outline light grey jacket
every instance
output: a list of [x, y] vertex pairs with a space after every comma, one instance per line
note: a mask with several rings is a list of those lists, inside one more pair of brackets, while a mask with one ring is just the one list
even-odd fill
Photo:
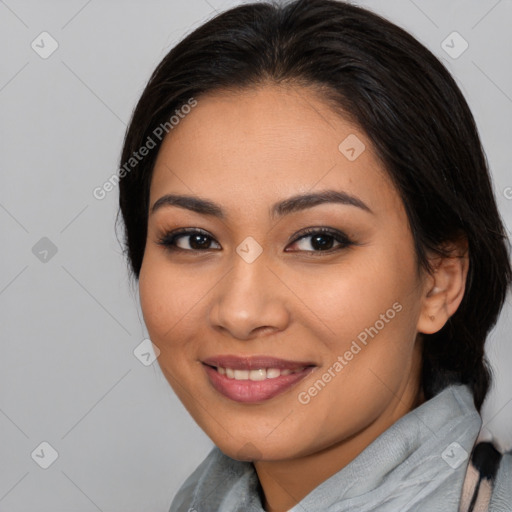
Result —
[[[451, 385], [401, 418], [385, 431], [345, 467], [315, 488], [288, 512], [458, 512], [464, 510], [499, 512], [512, 512], [512, 452], [508, 452], [497, 459], [494, 478], [483, 480], [478, 467], [476, 472], [470, 463], [471, 455], [483, 421], [474, 405], [470, 388], [465, 385]], [[215, 447], [184, 483], [172, 502], [169, 512], [265, 512], [258, 493], [259, 482], [252, 463], [232, 460]], [[481, 483], [480, 497], [473, 509], [467, 507], [473, 498], [466, 492], [466, 503], [461, 499], [465, 478], [468, 483], [472, 475], [473, 485]], [[485, 500], [484, 482], [490, 498]], [[484, 460], [483, 473], [490, 472]], [[466, 483], [465, 491], [470, 489]]]

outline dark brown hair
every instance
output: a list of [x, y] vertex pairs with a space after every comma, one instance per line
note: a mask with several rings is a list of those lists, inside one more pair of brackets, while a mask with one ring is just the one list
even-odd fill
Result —
[[[126, 133], [121, 158], [121, 167], [154, 133], [155, 128], [167, 122], [173, 113], [192, 98], [222, 90], [240, 90], [266, 84], [292, 83], [321, 89], [330, 105], [357, 123], [368, 136], [402, 198], [414, 238], [418, 267], [430, 270], [427, 251], [443, 254], [443, 244], [463, 238], [467, 239], [470, 261], [465, 294], [457, 311], [436, 334], [424, 335], [422, 381], [425, 398], [429, 399], [450, 383], [469, 384], [479, 411], [491, 384], [491, 373], [484, 354], [485, 339], [498, 318], [511, 282], [510, 247], [496, 204], [486, 159], [472, 114], [461, 92], [450, 74], [435, 56], [406, 31], [368, 10], [337, 0], [296, 0], [281, 5], [265, 2], [242, 5], [219, 14], [192, 32], [169, 52], [154, 71], [134, 111]], [[131, 171], [120, 174], [120, 209], [124, 223], [124, 248], [132, 275], [138, 279], [146, 244], [150, 182], [160, 142]]]

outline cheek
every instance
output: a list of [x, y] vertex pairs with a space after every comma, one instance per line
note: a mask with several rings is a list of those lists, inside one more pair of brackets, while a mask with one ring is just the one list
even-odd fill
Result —
[[390, 326], [400, 324], [404, 317], [412, 313], [405, 306], [414, 302], [411, 292], [414, 288], [413, 275], [407, 261], [395, 261], [393, 254], [386, 254], [386, 250], [368, 251], [362, 249], [359, 254], [339, 265], [325, 269], [325, 276], [321, 272], [301, 275], [301, 296], [328, 330], [329, 336], [337, 340], [355, 339], [358, 335], [378, 322], [377, 329], [390, 331]]
[[195, 295], [199, 295], [193, 288], [194, 281], [180, 282], [179, 274], [171, 269], [169, 265], [154, 258], [145, 255], [139, 278], [139, 296], [145, 324], [153, 342], [160, 346], [168, 344], [175, 334], [184, 324], [183, 320], [191, 307], [190, 303], [197, 302]]
[[[331, 359], [326, 368], [339, 362], [337, 376], [333, 379], [334, 383], [321, 398], [323, 406], [342, 421], [347, 411], [353, 411], [356, 418], [364, 423], [368, 419], [378, 416], [389, 402], [400, 390], [408, 378], [413, 359], [418, 311], [418, 297], [414, 291], [414, 282], [405, 278], [404, 274], [389, 275], [389, 265], [386, 274], [381, 274], [375, 266], [375, 273], [366, 272], [364, 285], [358, 288], [355, 283], [361, 276], [351, 275], [348, 288], [354, 290], [354, 295], [344, 292], [343, 297], [346, 301], [336, 317], [332, 310], [332, 328], [340, 335], [331, 346]], [[338, 355], [343, 359], [340, 363]]]
[[157, 266], [152, 265], [145, 260], [142, 266], [139, 281], [139, 293], [140, 301], [145, 323], [151, 336], [152, 334], [162, 335], [166, 325], [169, 329], [169, 316], [175, 314], [176, 310], [174, 305], [169, 304], [168, 300], [172, 300], [172, 294], [169, 293], [169, 288], [165, 286], [165, 282], [162, 275]]
[[[329, 354], [316, 376], [298, 390], [303, 392], [301, 404], [307, 399], [311, 401], [304, 406], [315, 420], [317, 428], [323, 429], [324, 441], [326, 445], [339, 439], [340, 432], [343, 431], [343, 436], [350, 436], [379, 417], [400, 392], [409, 377], [413, 358], [414, 332], [410, 330], [411, 312], [405, 306], [398, 312], [394, 309], [386, 315], [386, 309], [372, 309], [368, 306], [367, 325], [354, 323], [349, 326], [339, 323], [339, 332], [348, 334], [342, 335], [330, 346]], [[387, 323], [372, 313], [384, 313]], [[319, 380], [329, 381], [323, 385]]]
[[[329, 328], [330, 334], [324, 339], [328, 357], [324, 371], [341, 359], [342, 370], [338, 364], [336, 384], [331, 387], [333, 394], [327, 398], [335, 403], [348, 402], [357, 409], [357, 398], [334, 393], [334, 388], [358, 391], [355, 396], [368, 397], [369, 401], [382, 403], [383, 395], [389, 395], [389, 389], [396, 389], [410, 366], [416, 333], [416, 325], [419, 312], [419, 298], [412, 259], [402, 256], [401, 261], [394, 252], [379, 251], [379, 255], [362, 259], [340, 272], [334, 272], [329, 284], [328, 293], [315, 295], [313, 303], [323, 321]], [[376, 393], [375, 386], [382, 391]]]

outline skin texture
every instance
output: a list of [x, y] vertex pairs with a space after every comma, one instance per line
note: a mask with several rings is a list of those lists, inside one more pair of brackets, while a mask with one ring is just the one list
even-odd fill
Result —
[[[312, 89], [267, 85], [241, 92], [211, 94], [198, 98], [198, 105], [167, 136], [159, 152], [150, 188], [150, 208], [163, 194], [188, 194], [216, 202], [227, 212], [224, 220], [166, 205], [148, 217], [148, 236], [139, 282], [141, 306], [150, 338], [161, 351], [158, 361], [166, 378], [196, 422], [225, 454], [237, 460], [253, 460], [264, 493], [262, 499], [266, 511], [286, 511], [330, 476], [340, 470], [399, 418], [424, 401], [419, 384], [422, 333], [438, 332], [457, 308], [463, 296], [468, 264], [467, 257], [437, 260], [437, 271], [431, 276], [417, 270], [413, 240], [402, 201], [372, 149], [370, 140], [359, 128], [333, 112]], [[223, 396], [211, 386], [201, 361], [217, 354], [253, 355], [264, 354], [285, 359], [313, 361], [317, 368], [296, 386], [273, 398], [257, 404], [238, 403]], [[269, 213], [271, 204], [296, 194], [327, 189], [341, 190], [360, 198], [374, 213], [349, 205], [326, 203], [273, 220]], [[299, 403], [298, 392], [306, 391], [344, 354], [361, 332], [370, 327], [396, 302], [403, 307], [336, 375], [308, 404]], [[355, 243], [336, 251], [323, 251], [313, 244], [311, 235], [296, 242], [301, 229], [324, 226], [343, 232]], [[201, 228], [211, 237], [207, 251], [191, 244], [191, 236], [178, 239], [182, 252], [170, 252], [157, 241], [175, 228]], [[254, 262], [248, 264], [235, 250], [248, 235], [254, 238], [264, 251]], [[361, 155], [351, 162], [337, 147], [351, 133], [367, 146]], [[328, 236], [324, 240], [334, 249], [341, 244]]]

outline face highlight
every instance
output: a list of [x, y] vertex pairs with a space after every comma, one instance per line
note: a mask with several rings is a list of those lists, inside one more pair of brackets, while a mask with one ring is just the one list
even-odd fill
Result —
[[[166, 138], [159, 152], [151, 182], [147, 240], [139, 281], [141, 307], [151, 341], [160, 348], [159, 364], [168, 381], [193, 418], [223, 452], [236, 459], [275, 461], [308, 456], [355, 439], [353, 453], [418, 403], [420, 344], [416, 342], [425, 281], [417, 271], [413, 240], [402, 201], [372, 149], [371, 141], [362, 130], [336, 114], [310, 89], [268, 86], [236, 93], [219, 93], [197, 98], [198, 104]], [[279, 394], [261, 401], [243, 402], [226, 397], [212, 383], [204, 361], [220, 355], [249, 356], [257, 355], [313, 363], [307, 375]]]

